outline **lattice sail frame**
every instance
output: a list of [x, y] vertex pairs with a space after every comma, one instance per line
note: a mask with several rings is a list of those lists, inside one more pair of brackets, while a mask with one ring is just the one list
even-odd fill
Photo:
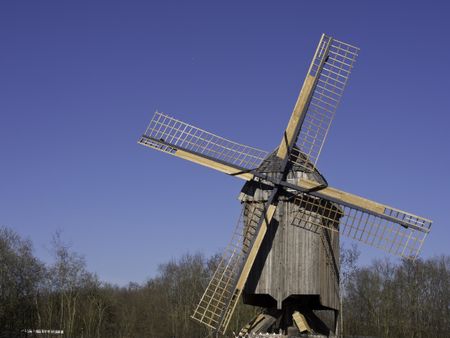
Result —
[[[352, 69], [358, 55], [359, 48], [324, 35], [321, 41], [320, 45], [309, 70], [308, 75], [315, 76], [319, 76], [314, 90], [311, 99], [309, 106], [302, 124], [297, 142], [297, 146], [307, 159], [291, 154], [290, 161], [301, 166], [306, 170], [311, 171], [315, 168], [328, 132], [346, 86]], [[323, 68], [319, 68], [323, 61]]]
[[241, 214], [237, 223], [231, 240], [223, 253], [218, 266], [192, 316], [193, 319], [217, 331], [224, 333], [229, 323], [240, 294], [236, 293], [235, 286], [237, 280], [241, 272], [242, 267], [257, 233], [258, 221], [262, 216], [264, 212], [264, 207], [260, 207], [256, 204], [248, 213], [243, 206]]
[[198, 154], [222, 163], [230, 164], [243, 170], [249, 170], [257, 168], [268, 155], [266, 151], [251, 147], [229, 140], [169, 116], [159, 112], [155, 112], [144, 134], [138, 142], [143, 145], [160, 151], [174, 155], [180, 149], [191, 153]]
[[[385, 213], [386, 219], [379, 215], [369, 213], [368, 211], [342, 204], [332, 203], [323, 203], [327, 200], [307, 194], [300, 193], [295, 197], [294, 203], [303, 206], [301, 212], [298, 212], [294, 215], [292, 224], [298, 226], [301, 224], [308, 224], [307, 230], [318, 232], [320, 227], [326, 228], [337, 232], [341, 235], [377, 248], [394, 255], [410, 259], [415, 259], [418, 255], [425, 239], [430, 230], [432, 222], [427, 219], [395, 209], [390, 208], [386, 208]], [[308, 216], [311, 211], [322, 216], [318, 222]], [[401, 223], [408, 223], [410, 227], [402, 226]], [[336, 219], [339, 219], [339, 227], [336, 227]]]

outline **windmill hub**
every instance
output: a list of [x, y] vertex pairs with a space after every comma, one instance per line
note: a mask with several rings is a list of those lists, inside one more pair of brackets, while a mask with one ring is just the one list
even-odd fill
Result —
[[290, 335], [307, 332], [331, 334], [336, 332], [340, 301], [339, 294], [339, 236], [345, 236], [405, 258], [415, 259], [431, 227], [431, 220], [330, 187], [315, 166], [359, 51], [356, 47], [323, 34], [317, 47], [290, 119], [279, 146], [270, 154], [262, 150], [234, 142], [161, 113], [156, 112], [138, 143], [145, 146], [228, 174], [246, 181], [239, 197], [242, 205], [242, 212], [230, 242], [193, 314], [192, 318], [218, 333], [225, 333], [241, 294], [245, 303], [266, 309], [251, 321], [240, 333], [283, 332]]

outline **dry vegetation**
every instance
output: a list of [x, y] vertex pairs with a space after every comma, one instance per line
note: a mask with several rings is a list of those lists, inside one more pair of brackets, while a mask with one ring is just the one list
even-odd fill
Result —
[[[99, 281], [95, 275], [87, 271], [84, 259], [73, 252], [56, 236], [53, 242], [54, 264], [47, 265], [39, 261], [33, 254], [31, 242], [24, 240], [11, 230], [0, 227], [0, 337], [23, 336], [22, 329], [63, 329], [66, 337], [106, 337], [110, 338], [159, 337], [204, 337], [209, 333], [203, 327], [190, 320], [190, 315], [217, 264], [218, 256], [207, 259], [201, 255], [185, 255], [177, 261], [161, 265], [158, 275], [143, 284], [131, 284], [126, 287], [118, 287]], [[413, 263], [406, 260], [397, 265], [387, 261], [378, 261], [366, 267], [356, 268], [357, 252], [353, 249], [344, 251], [343, 259], [342, 290], [344, 297], [344, 334], [386, 337], [450, 337], [450, 256], [444, 256]], [[257, 309], [240, 304], [230, 326], [230, 330], [239, 330]]]

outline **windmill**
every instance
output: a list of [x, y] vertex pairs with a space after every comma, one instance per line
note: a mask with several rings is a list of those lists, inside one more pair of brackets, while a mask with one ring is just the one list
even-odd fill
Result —
[[339, 237], [344, 236], [399, 256], [415, 259], [432, 225], [430, 220], [330, 187], [316, 166], [321, 150], [358, 53], [358, 48], [323, 34], [319, 42], [288, 124], [278, 147], [271, 153], [223, 138], [159, 112], [155, 113], [146, 130], [139, 140], [139, 144], [176, 156], [242, 179], [246, 181], [239, 196], [242, 206], [242, 212], [230, 242], [226, 248], [215, 272], [191, 317], [218, 333], [225, 333], [241, 294], [245, 303], [267, 309], [251, 321], [242, 332], [314, 332], [329, 334], [335, 331], [339, 305]]

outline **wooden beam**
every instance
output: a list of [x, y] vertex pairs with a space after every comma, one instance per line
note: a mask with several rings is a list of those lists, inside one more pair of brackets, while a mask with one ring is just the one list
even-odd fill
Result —
[[253, 245], [250, 251], [237, 284], [236, 288], [242, 290], [244, 287], [249, 274], [263, 239], [267, 231], [268, 226], [272, 219], [276, 209], [276, 205], [270, 204], [265, 214], [259, 231], [256, 237]]
[[[322, 34], [321, 38], [315, 52], [300, 92], [284, 134], [277, 152], [277, 157], [285, 161], [290, 154], [290, 151], [297, 140], [304, 119], [307, 112], [312, 95], [319, 76], [324, 64], [332, 39], [331, 36], [324, 47], [323, 44], [325, 38], [326, 40], [326, 35]], [[319, 64], [315, 64], [316, 58], [320, 57]], [[317, 67], [317, 70], [313, 72], [312, 69]]]
[[197, 155], [193, 153], [178, 149], [173, 155], [180, 158], [211, 168], [230, 175], [249, 181], [249, 180], [253, 179], [254, 175], [250, 173], [245, 173], [239, 168], [233, 167], [233, 166], [218, 162], [208, 158]]
[[[342, 201], [353, 205], [379, 214], [383, 214], [387, 206], [359, 196], [358, 196], [332, 187], [328, 187], [318, 191], [313, 194], [316, 195], [321, 195], [336, 200]], [[319, 183], [309, 180], [305, 179], [301, 179], [298, 185], [302, 188], [309, 189], [316, 187]]]
[[[431, 223], [431, 220], [389, 206], [333, 187], [326, 187], [326, 188], [310, 193], [314, 196], [327, 199], [365, 211], [386, 219], [420, 231], [428, 230], [420, 226], [416, 225], [412, 222], [408, 222], [398, 218], [392, 217], [387, 213], [390, 211], [395, 211], [421, 220], [426, 223]], [[261, 176], [256, 173], [254, 174], [240, 171], [241, 169], [222, 163], [188, 152], [181, 150], [177, 150], [174, 155], [176, 156], [219, 171], [248, 181], [253, 179], [256, 176], [271, 181], [270, 178]], [[317, 182], [303, 178], [298, 181], [296, 185], [300, 188], [299, 190], [305, 192], [318, 186]], [[292, 183], [290, 186], [294, 186]]]
[[307, 333], [311, 333], [313, 332], [306, 319], [305, 316], [298, 311], [295, 311], [292, 316], [293, 320], [300, 332], [300, 333], [309, 332]]
[[[310, 193], [317, 197], [328, 199], [337, 203], [341, 203], [371, 213], [380, 217], [420, 231], [430, 231], [412, 222], [405, 221], [389, 215], [389, 211], [397, 212], [416, 218], [425, 223], [431, 223], [432, 221], [427, 219], [368, 199], [333, 187], [326, 187], [326, 188]], [[262, 176], [257, 173], [243, 172], [241, 168], [235, 167], [229, 164], [224, 163], [183, 150], [177, 149], [173, 155], [190, 161], [219, 171], [245, 180], [249, 181], [257, 177], [271, 181], [269, 177]], [[293, 188], [297, 185], [299, 191], [305, 192], [318, 186], [317, 182], [302, 178], [295, 184], [290, 184], [285, 186], [285, 188]], [[276, 185], [275, 181], [272, 182]]]
[[[141, 139], [137, 143], [150, 148], [156, 150], [181, 158], [207, 167], [248, 181], [254, 178], [254, 175], [250, 173], [245, 171], [245, 168], [242, 168], [229, 163], [219, 161], [207, 156], [197, 153], [185, 150], [180, 149], [161, 140], [155, 140], [143, 135]], [[151, 142], [147, 142], [148, 139]]]
[[316, 76], [307, 75], [304, 82], [298, 98], [295, 105], [291, 116], [277, 152], [277, 156], [281, 159], [285, 159], [288, 155], [289, 147], [294, 144], [298, 136], [297, 130], [299, 125], [303, 120], [304, 115], [306, 114], [310, 99], [316, 82]]
[[224, 317], [222, 317], [220, 326], [222, 334], [224, 334], [237, 304], [237, 301], [241, 295], [250, 272], [260, 248], [262, 242], [264, 238], [267, 231], [268, 226], [270, 223], [276, 210], [276, 205], [272, 204], [274, 197], [277, 193], [277, 187], [272, 193], [272, 194], [267, 203], [269, 204], [261, 222], [258, 233], [257, 233], [252, 246], [245, 262], [243, 268], [236, 285], [234, 290], [235, 290], [227, 306], [229, 308], [225, 310]]
[[[410, 228], [423, 232], [429, 232], [432, 221], [423, 217], [386, 205], [373, 201], [332, 187], [328, 187], [321, 190], [310, 193], [316, 197], [328, 199], [334, 202], [349, 206], [372, 214], [387, 220], [401, 225]], [[299, 187], [310, 189], [318, 185], [315, 182], [303, 179], [299, 183]]]

